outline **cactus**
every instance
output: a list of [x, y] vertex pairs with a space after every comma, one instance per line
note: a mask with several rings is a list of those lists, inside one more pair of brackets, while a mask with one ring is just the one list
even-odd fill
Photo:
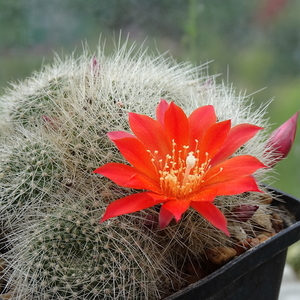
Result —
[[171, 281], [168, 263], [161, 254], [162, 250], [160, 245], [151, 237], [151, 233], [145, 226], [141, 232], [141, 223], [136, 218], [126, 222], [117, 220], [106, 226], [98, 225], [99, 210], [94, 208], [91, 198], [81, 203], [65, 203], [57, 207], [38, 221], [34, 220], [26, 230], [22, 230], [22, 236], [13, 234], [8, 238], [14, 239], [15, 247], [6, 254], [14, 270], [9, 276], [9, 284], [14, 287], [12, 295], [14, 299], [135, 299], [153, 299], [162, 297], [166, 292]]
[[39, 136], [35, 135], [31, 132], [24, 130], [22, 135], [15, 135], [1, 150], [2, 154], [1, 173], [1, 191], [2, 221], [16, 217], [20, 218], [27, 209], [31, 210], [41, 202], [44, 203], [48, 202], [47, 195], [53, 193], [59, 188], [61, 161], [59, 156], [50, 145]]
[[[207, 75], [207, 65], [196, 68], [187, 63], [178, 64], [171, 58], [164, 56], [157, 57], [147, 54], [144, 49], [130, 48], [125, 44], [118, 47], [111, 56], [104, 56], [101, 46], [95, 54], [91, 54], [86, 50], [79, 58], [71, 57], [62, 60], [57, 57], [53, 65], [44, 67], [23, 82], [13, 85], [1, 99], [1, 123], [0, 208], [6, 243], [6, 253], [2, 255], [9, 267], [5, 275], [14, 299], [159, 299], [186, 284], [187, 280], [186, 270], [179, 265], [197, 260], [201, 264], [206, 249], [216, 246], [231, 246], [235, 241], [235, 231], [254, 232], [253, 223], [231, 220], [228, 227], [234, 238], [227, 237], [198, 214], [190, 210], [180, 222], [161, 231], [157, 226], [157, 210], [153, 209], [114, 219], [102, 224], [97, 224], [109, 202], [134, 192], [130, 189], [119, 187], [107, 179], [92, 173], [95, 168], [108, 162], [125, 162], [123, 157], [106, 135], [110, 131], [129, 130], [127, 112], [134, 112], [154, 117], [156, 105], [161, 98], [178, 103], [188, 114], [201, 105], [214, 104], [219, 120], [232, 119], [232, 124], [249, 123], [267, 128], [268, 124], [264, 118], [265, 106], [253, 111], [251, 103], [244, 95], [236, 96], [233, 89], [223, 84], [216, 84], [214, 76]], [[262, 214], [269, 214], [269, 207], [263, 204], [263, 197], [254, 193], [220, 197], [214, 201], [230, 222], [230, 213], [233, 208], [246, 202], [259, 207]], [[263, 155], [266, 145], [266, 133], [260, 133], [238, 150], [237, 154], [251, 154], [268, 165], [272, 163], [272, 154]], [[258, 179], [267, 179], [269, 169], [261, 169], [255, 174]]]

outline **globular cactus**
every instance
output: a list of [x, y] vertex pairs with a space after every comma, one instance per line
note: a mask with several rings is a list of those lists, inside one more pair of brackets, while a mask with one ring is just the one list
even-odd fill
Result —
[[9, 220], [15, 218], [21, 219], [23, 214], [28, 209], [32, 210], [40, 205], [49, 201], [48, 195], [55, 192], [59, 187], [62, 176], [61, 172], [63, 163], [59, 155], [48, 142], [43, 139], [38, 133], [35, 134], [24, 129], [22, 133], [15, 135], [6, 143], [5, 148], [1, 149], [2, 158], [1, 167], [1, 199], [2, 221]]
[[105, 226], [98, 224], [99, 210], [93, 207], [92, 198], [80, 203], [65, 198], [66, 203], [58, 206], [38, 221], [34, 220], [25, 230], [21, 230], [23, 234], [12, 234], [9, 238], [16, 246], [5, 255], [13, 268], [9, 276], [9, 284], [13, 287], [12, 294], [13, 299], [114, 299], [151, 299], [162, 298], [171, 287], [171, 276], [176, 279], [175, 274], [171, 274], [169, 264], [162, 254], [163, 250], [152, 237], [151, 231], [136, 218], [131, 218], [121, 221], [114, 221]]
[[[200, 259], [205, 253], [205, 249], [220, 245], [229, 246], [234, 242], [193, 211], [189, 211], [179, 223], [160, 231], [157, 225], [157, 210], [151, 209], [98, 224], [107, 205], [114, 200], [134, 192], [130, 189], [122, 188], [105, 178], [92, 173], [94, 169], [109, 162], [125, 162], [123, 157], [106, 135], [109, 131], [129, 130], [128, 112], [134, 112], [154, 117], [156, 107], [161, 98], [179, 104], [188, 114], [198, 107], [209, 104], [214, 105], [219, 121], [231, 119], [233, 126], [242, 123], [248, 123], [263, 127], [268, 126], [264, 116], [264, 107], [254, 112], [246, 96], [236, 96], [232, 88], [216, 84], [213, 76], [207, 75], [207, 66], [196, 68], [186, 63], [179, 64], [165, 56], [150, 56], [142, 49], [129, 48], [125, 43], [109, 56], [104, 56], [101, 46], [96, 54], [92, 55], [86, 51], [78, 58], [71, 57], [64, 60], [57, 58], [53, 65], [47, 66], [21, 83], [15, 84], [1, 99], [1, 118], [0, 209], [6, 244], [4, 257], [8, 265], [6, 279], [14, 299], [159, 299], [187, 283], [184, 267], [179, 264]], [[260, 132], [235, 153], [239, 155], [248, 154], [253, 155], [268, 165], [272, 160], [271, 154], [263, 155], [266, 145], [266, 133]], [[246, 202], [244, 195], [218, 197], [215, 202], [222, 212], [230, 218], [231, 209]], [[228, 226], [234, 237], [235, 228], [240, 226], [245, 231], [253, 231], [252, 225], [234, 220]], [[260, 205], [262, 211], [268, 213], [268, 209], [263, 203], [261, 195], [251, 193], [250, 205]], [[268, 169], [261, 169], [255, 174], [258, 179], [266, 179]]]

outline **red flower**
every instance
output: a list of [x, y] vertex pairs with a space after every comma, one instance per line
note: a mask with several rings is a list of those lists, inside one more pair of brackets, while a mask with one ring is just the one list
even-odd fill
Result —
[[180, 220], [183, 213], [191, 206], [208, 221], [228, 235], [227, 220], [222, 213], [213, 203], [216, 196], [239, 194], [248, 191], [260, 191], [255, 180], [251, 175], [258, 169], [266, 166], [253, 156], [245, 155], [231, 157], [241, 146], [255, 135], [261, 128], [257, 126], [248, 124], [242, 124], [232, 127], [230, 120], [218, 122], [213, 105], [204, 106], [197, 109], [188, 117], [179, 106], [162, 100], [157, 107], [155, 120], [147, 116], [129, 112], [129, 123], [133, 134], [120, 131], [108, 133], [108, 137], [113, 141], [123, 155], [132, 166], [118, 163], [109, 163], [93, 171], [107, 177], [119, 185], [125, 187], [146, 190], [117, 200], [108, 205], [101, 222], [113, 217], [138, 211], [158, 204], [162, 204], [159, 217], [160, 228], [167, 226], [174, 217], [176, 221]]

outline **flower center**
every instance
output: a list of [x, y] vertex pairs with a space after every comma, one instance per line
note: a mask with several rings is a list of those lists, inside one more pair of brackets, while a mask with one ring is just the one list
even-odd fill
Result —
[[174, 141], [173, 144], [172, 154], [168, 154], [165, 159], [155, 160], [156, 154], [152, 160], [158, 171], [160, 178], [160, 186], [165, 195], [176, 198], [183, 198], [199, 190], [200, 186], [204, 182], [203, 177], [210, 168], [210, 163], [209, 154], [205, 153], [206, 158], [204, 162], [200, 162], [199, 158], [200, 150], [188, 151], [190, 146], [183, 146], [183, 149], [178, 150]]

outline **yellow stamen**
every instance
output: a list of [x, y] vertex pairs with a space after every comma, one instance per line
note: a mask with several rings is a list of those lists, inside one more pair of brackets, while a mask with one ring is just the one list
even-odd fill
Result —
[[[183, 199], [187, 197], [191, 194], [197, 192], [203, 183], [203, 179], [205, 175], [211, 167], [210, 162], [209, 154], [205, 153], [206, 157], [204, 161], [199, 160], [201, 154], [199, 149], [197, 149], [198, 145], [196, 147], [195, 151], [188, 152], [189, 146], [184, 146], [180, 149], [178, 149], [176, 143], [172, 140], [172, 150], [171, 154], [167, 154], [164, 159], [158, 158], [158, 152], [156, 151], [152, 154], [152, 158], [151, 160], [159, 175], [160, 182], [160, 186], [164, 194], [179, 199]], [[198, 144], [197, 140], [195, 144]]]

